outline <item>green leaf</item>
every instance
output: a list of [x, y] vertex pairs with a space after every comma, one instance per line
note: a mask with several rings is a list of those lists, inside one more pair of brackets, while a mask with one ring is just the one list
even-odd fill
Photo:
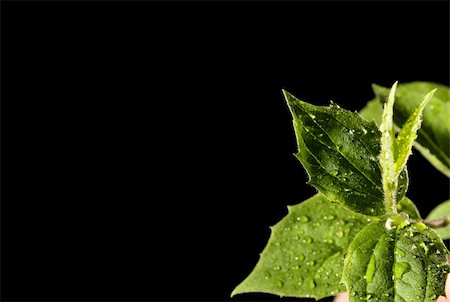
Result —
[[380, 127], [381, 137], [381, 150], [379, 158], [382, 174], [382, 181], [386, 207], [388, 214], [395, 214], [397, 201], [396, 197], [398, 184], [394, 163], [395, 163], [395, 155], [394, 151], [395, 147], [395, 134], [393, 120], [393, 109], [397, 84], [397, 82], [395, 82], [390, 91], [387, 102], [384, 106], [382, 116]]
[[[427, 216], [426, 220], [431, 220], [441, 218], [450, 215], [450, 200], [447, 200], [439, 205], [431, 211], [429, 215]], [[443, 239], [450, 239], [450, 225], [447, 225], [446, 227], [434, 229], [441, 237]]]
[[337, 294], [345, 289], [340, 283], [343, 266], [343, 256], [355, 235], [370, 221], [377, 219], [352, 212], [336, 204], [332, 204], [321, 195], [318, 194], [297, 205], [288, 207], [289, 214], [272, 228], [271, 236], [267, 245], [262, 253], [256, 266], [249, 276], [233, 291], [232, 295], [249, 292], [260, 292], [269, 293], [281, 296], [310, 297], [320, 298]]
[[378, 127], [381, 123], [381, 118], [383, 110], [383, 106], [381, 102], [378, 98], [375, 98], [367, 103], [365, 107], [361, 109], [359, 113], [361, 117], [370, 122], [370, 121], [374, 121]]
[[[382, 103], [377, 97], [367, 103], [367, 105], [359, 112], [361, 117], [362, 117], [368, 121], [374, 121], [378, 125], [380, 125], [383, 108]], [[413, 145], [415, 149], [419, 151], [434, 167], [444, 174], [450, 177], [450, 170], [441, 160], [431, 153], [429, 149], [421, 145], [416, 141], [415, 141]], [[419, 129], [418, 135], [419, 133], [419, 138], [421, 137]], [[394, 127], [398, 129], [400, 127], [396, 126]]]
[[[411, 82], [413, 83], [400, 84], [396, 92], [396, 102], [394, 108], [394, 122], [399, 126], [403, 125], [419, 104], [425, 94], [436, 87], [437, 90], [433, 97], [429, 100], [429, 104], [423, 113], [423, 119], [422, 126], [418, 133], [417, 141], [414, 145], [430, 163], [450, 178], [450, 90], [447, 86], [435, 83], [427, 82]], [[389, 93], [389, 89], [373, 84], [373, 89], [378, 99], [385, 101]]]
[[413, 301], [418, 302], [435, 302], [439, 295], [443, 295], [446, 278], [450, 268], [447, 262], [448, 251], [437, 234], [422, 223], [415, 223], [398, 229], [394, 228], [387, 230], [383, 222], [374, 222], [365, 227], [355, 238], [349, 248], [345, 259], [343, 277], [342, 281], [346, 284], [350, 297], [350, 302], [365, 300], [371, 301], [398, 302], [396, 301], [407, 302]]
[[416, 108], [402, 127], [395, 140], [395, 149], [394, 147], [395, 155], [394, 153], [395, 163], [394, 165], [395, 169], [395, 176], [399, 175], [404, 168], [406, 164], [408, 157], [410, 156], [413, 143], [417, 137], [417, 132], [420, 128], [421, 124], [422, 113], [426, 105], [435, 93], [436, 89], [434, 89], [426, 95], [420, 103]]
[[422, 219], [418, 210], [414, 203], [409, 199], [409, 198], [405, 197], [397, 204], [397, 209], [399, 213], [404, 213], [408, 214], [409, 218], [413, 220], [420, 220]]
[[[339, 203], [352, 210], [363, 214], [375, 216], [383, 215], [385, 211], [380, 167], [377, 157], [380, 153], [380, 133], [375, 123], [366, 121], [357, 114], [343, 109], [333, 103], [329, 107], [315, 106], [299, 100], [284, 90], [284, 94], [293, 117], [293, 121], [298, 145], [298, 151], [296, 155], [309, 174], [309, 183], [315, 187], [330, 200]], [[398, 201], [402, 199], [406, 192], [408, 182], [406, 168], [399, 178], [399, 186], [397, 194]]]
[[397, 85], [397, 82], [395, 82], [390, 91], [387, 102], [384, 106], [382, 116], [382, 120], [380, 125], [381, 139], [381, 145], [380, 162], [382, 173], [383, 183], [383, 187], [394, 182], [396, 177], [395, 176], [394, 164], [395, 160], [394, 153], [394, 143], [395, 135], [393, 121], [393, 109], [395, 97], [395, 93]]

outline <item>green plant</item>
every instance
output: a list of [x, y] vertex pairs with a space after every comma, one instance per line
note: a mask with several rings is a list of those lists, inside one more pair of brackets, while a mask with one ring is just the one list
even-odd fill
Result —
[[450, 177], [450, 111], [449, 88], [439, 84], [424, 82], [416, 82], [399, 85], [394, 84], [391, 90], [373, 85], [376, 96], [359, 114], [345, 110], [332, 102], [328, 107], [315, 106], [299, 100], [284, 90], [284, 94], [292, 115], [298, 146], [297, 156], [309, 175], [308, 183], [319, 191], [316, 195], [297, 205], [288, 207], [288, 215], [272, 228], [271, 236], [254, 269], [248, 277], [233, 291], [232, 295], [249, 292], [265, 292], [281, 296], [322, 298], [348, 290], [351, 301], [401, 301], [405, 302], [432, 301], [444, 293], [445, 280], [450, 268], [447, 262], [448, 251], [441, 239], [450, 239], [450, 228], [445, 228], [450, 222], [450, 201], [445, 202], [432, 211], [427, 219], [423, 220], [413, 202], [405, 196], [408, 188], [408, 177], [406, 163], [413, 146], [438, 170]]

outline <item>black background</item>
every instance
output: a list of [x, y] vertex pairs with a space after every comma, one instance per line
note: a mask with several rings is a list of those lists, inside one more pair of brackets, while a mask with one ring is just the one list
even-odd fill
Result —
[[[282, 3], [260, 2], [167, 2], [61, 2], [2, 2], [2, 299], [10, 300], [230, 300], [229, 293], [252, 269], [269, 236], [269, 227], [286, 215], [286, 205], [295, 204], [314, 194], [315, 190], [305, 184], [307, 177], [299, 162], [293, 157], [296, 147], [290, 116], [281, 94], [282, 87], [305, 101], [324, 106], [331, 99], [347, 109], [358, 110], [372, 97], [371, 82], [389, 86], [395, 81], [425, 80], [449, 84], [449, 2], [286, 2]], [[426, 215], [437, 203], [449, 198], [448, 179], [434, 170], [419, 154], [411, 157], [409, 168], [411, 184], [408, 194]], [[232, 300], [279, 300], [275, 296], [254, 294], [236, 297]]]

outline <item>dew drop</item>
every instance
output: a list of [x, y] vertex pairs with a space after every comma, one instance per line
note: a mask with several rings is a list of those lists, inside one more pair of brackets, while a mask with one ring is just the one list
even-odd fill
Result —
[[277, 271], [281, 270], [281, 266], [275, 266], [273, 269]]
[[365, 128], [362, 128], [362, 131], [365, 136], [368, 132]]
[[421, 242], [420, 244], [419, 242], [419, 247], [424, 251], [425, 255], [427, 254], [429, 249], [427, 245], [423, 242]]
[[302, 254], [300, 254], [294, 258], [296, 261], [302, 262], [305, 258], [306, 257]]
[[394, 276], [393, 276], [395, 280], [401, 279], [403, 275], [404, 274], [410, 270], [410, 266], [409, 263], [405, 262], [396, 262], [394, 266], [394, 271], [393, 269]]
[[309, 289], [311, 289], [311, 290], [315, 288], [316, 286], [316, 284], [314, 280], [310, 280], [309, 285]]
[[300, 239], [299, 236], [296, 235], [291, 238], [294, 240], [299, 240]]
[[328, 214], [329, 215], [325, 215], [324, 218], [326, 220], [332, 220], [336, 217], [334, 215]]
[[324, 240], [325, 243], [332, 244], [334, 243], [333, 239], [329, 238], [328, 238]]
[[336, 170], [333, 170], [329, 173], [332, 174], [330, 175], [337, 176], [339, 172]]
[[309, 218], [306, 216], [303, 215], [298, 217], [297, 216], [296, 220], [302, 223], [305, 223], [309, 221]]
[[355, 295], [356, 297], [356, 292], [355, 291], [351, 291], [350, 294], [350, 296], [354, 297]]
[[414, 224], [415, 228], [419, 231], [425, 231], [423, 230], [427, 229], [426, 225], [420, 222]]
[[400, 256], [400, 257], [404, 257], [405, 256], [405, 252], [400, 249], [399, 250], [398, 248], [394, 250], [394, 253]]
[[284, 282], [280, 280], [279, 279], [276, 283], [276, 285], [278, 288], [282, 288], [284, 286]]
[[344, 234], [342, 230], [338, 230], [336, 233], [336, 236], [340, 238], [342, 238]]
[[311, 237], [307, 236], [303, 239], [303, 243], [309, 244], [313, 241]]
[[309, 261], [305, 264], [309, 266], [314, 266], [315, 262], [316, 261], [311, 261], [313, 260]]

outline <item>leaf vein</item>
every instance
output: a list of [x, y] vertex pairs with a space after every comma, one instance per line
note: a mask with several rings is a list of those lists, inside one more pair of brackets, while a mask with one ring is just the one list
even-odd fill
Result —
[[[362, 175], [366, 178], [373, 184], [382, 192], [382, 188], [378, 185], [362, 171], [353, 163], [340, 151], [336, 148], [334, 149], [345, 159]], [[336, 145], [336, 144], [331, 137], [316, 121], [312, 119], [315, 124], [327, 135], [332, 142]], [[367, 151], [368, 149], [369, 154], [373, 155], [363, 142], [358, 138], [356, 139], [364, 146]], [[343, 126], [347, 128], [348, 127], [335, 118], [333, 116], [329, 115], [332, 118], [336, 121]], [[322, 141], [318, 140], [324, 145], [325, 145]]]
[[[367, 197], [367, 194], [363, 192], [348, 186], [346, 182], [335, 176], [329, 172], [322, 166], [320, 162], [309, 149], [305, 143], [304, 142], [304, 146], [312, 157], [324, 171], [342, 184], [343, 184], [344, 187], [350, 188], [355, 192], [359, 194], [356, 194], [364, 197]], [[324, 146], [326, 146], [325, 144], [321, 142]]]

